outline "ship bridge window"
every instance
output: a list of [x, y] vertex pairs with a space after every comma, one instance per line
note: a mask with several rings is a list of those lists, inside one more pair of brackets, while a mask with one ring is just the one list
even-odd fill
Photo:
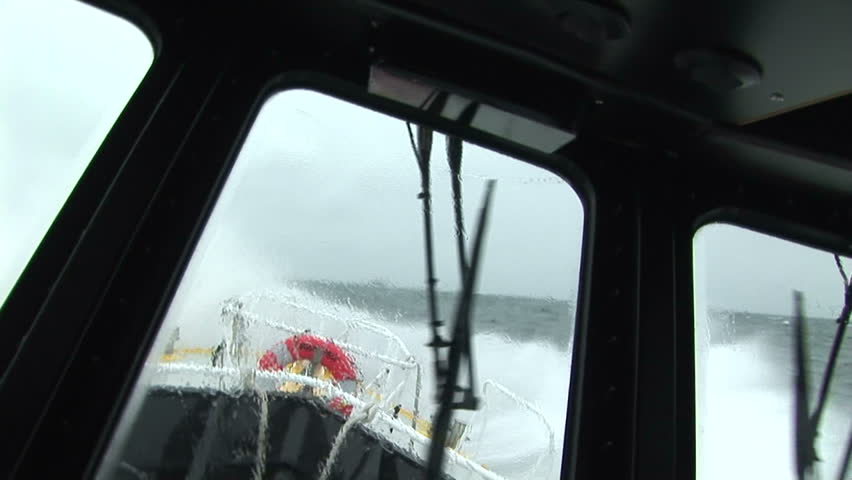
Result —
[[[170, 305], [160, 333], [100, 471], [104, 479], [119, 469], [154, 477], [162, 470], [178, 476], [193, 476], [192, 471], [244, 478], [253, 470], [268, 478], [295, 473], [317, 479], [325, 466], [345, 478], [378, 478], [379, 472], [411, 479], [426, 459], [436, 411], [436, 390], [424, 244], [424, 203], [421, 172], [412, 147], [420, 137], [415, 124], [410, 136], [405, 122], [311, 91], [287, 91], [273, 96], [261, 107]], [[473, 382], [480, 409], [455, 411], [446, 443], [446, 467], [453, 478], [558, 478], [562, 456], [584, 210], [572, 186], [551, 172], [468, 143], [461, 144], [461, 167], [457, 176], [449, 166], [445, 136], [435, 132], [431, 142], [430, 182], [436, 308], [444, 337], [448, 339], [462, 288], [458, 243], [461, 239], [470, 266], [480, 209], [489, 180], [496, 180], [472, 305]], [[459, 179], [461, 220], [454, 214], [453, 178]], [[330, 454], [337, 435], [346, 435], [339, 453]], [[465, 367], [460, 384], [470, 384]]]
[[[852, 261], [826, 252], [732, 225], [712, 224], [702, 228], [694, 237], [697, 472], [698, 479], [754, 479], [840, 478], [841, 465], [848, 442], [852, 443], [852, 338], [837, 321], [844, 306], [846, 276], [850, 274]], [[813, 436], [804, 427], [798, 441], [804, 452], [814, 452], [820, 460], [812, 463], [816, 476], [798, 476], [797, 471], [797, 417], [815, 425]], [[801, 292], [804, 355], [798, 357], [795, 341], [798, 330], [794, 307], [794, 291]], [[840, 343], [827, 395], [821, 394], [833, 346], [839, 339]], [[797, 395], [796, 379], [799, 372], [807, 372], [807, 395]], [[839, 272], [838, 261], [846, 273]]]
[[0, 231], [0, 305], [4, 301], [104, 138], [147, 71], [153, 59], [152, 44], [138, 28], [124, 20], [78, 1], [68, 0], [8, 0], [0, 2]]

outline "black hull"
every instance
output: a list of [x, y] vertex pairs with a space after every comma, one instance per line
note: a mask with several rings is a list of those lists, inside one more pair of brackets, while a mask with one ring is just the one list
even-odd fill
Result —
[[[179, 388], [157, 388], [150, 391], [128, 436], [119, 459], [113, 462], [108, 478], [132, 480], [143, 478], [154, 480], [198, 478], [227, 480], [251, 478], [256, 464], [260, 406], [257, 393], [233, 395], [209, 390]], [[275, 392], [268, 395], [268, 431], [264, 479], [287, 480], [315, 479], [328, 455], [334, 438], [345, 420], [318, 401]], [[424, 468], [407, 453], [357, 424], [349, 431], [341, 452], [335, 463], [332, 479], [408, 479], [425, 478]]]

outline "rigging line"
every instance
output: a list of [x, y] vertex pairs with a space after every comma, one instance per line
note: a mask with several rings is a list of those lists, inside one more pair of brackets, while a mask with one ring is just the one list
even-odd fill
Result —
[[[410, 122], [405, 122], [411, 146], [419, 167], [421, 178], [421, 192], [419, 197], [423, 202], [423, 213], [427, 292], [432, 340], [428, 345], [432, 346], [436, 374], [441, 375], [443, 368], [438, 348], [448, 345], [446, 341], [441, 337], [439, 329], [443, 324], [438, 317], [435, 287], [437, 280], [434, 273], [434, 249], [433, 244], [430, 175], [429, 171], [432, 142], [432, 130], [418, 124], [418, 139], [415, 141]], [[421, 105], [421, 109], [437, 94], [434, 102], [429, 106], [427, 110], [435, 113], [441, 111], [445, 105], [449, 95], [445, 92], [438, 93], [434, 89]]]
[[[447, 134], [446, 139], [447, 159], [450, 170], [455, 223], [455, 229], [460, 271], [460, 275], [463, 282], [468, 270], [467, 257], [464, 244], [464, 236], [465, 232], [463, 214], [461, 182], [461, 169], [463, 149], [463, 142], [461, 138]], [[459, 116], [458, 121], [465, 125], [469, 125], [478, 111], [479, 103], [470, 101]]]
[[829, 394], [831, 383], [833, 379], [837, 360], [841, 346], [845, 337], [845, 333], [852, 311], [852, 287], [849, 283], [841, 262], [839, 256], [835, 254], [835, 261], [839, 271], [844, 280], [844, 304], [842, 310], [837, 319], [837, 328], [828, 360], [823, 376], [818, 398], [816, 409], [811, 418], [812, 427], [815, 435], [818, 435], [818, 427]]
[[795, 365], [794, 390], [795, 394], [794, 411], [796, 457], [795, 462], [798, 480], [805, 480], [811, 471], [815, 459], [813, 425], [810, 420], [808, 402], [809, 395], [807, 373], [807, 359], [805, 349], [805, 326], [803, 305], [804, 301], [802, 291], [793, 291], [794, 301], [794, 351]]
[[[437, 282], [434, 272], [434, 251], [433, 244], [430, 185], [430, 181], [428, 164], [431, 147], [431, 130], [428, 135], [424, 129], [418, 125], [418, 138], [421, 142], [419, 151], [416, 145], [410, 123], [406, 122], [409, 137], [421, 174], [421, 192], [419, 196], [422, 202], [424, 233], [424, 244], [427, 292], [427, 300], [432, 338], [428, 346], [432, 346], [436, 376], [440, 378], [443, 368], [439, 347], [446, 345], [446, 341], [441, 336], [440, 328], [443, 324], [438, 318], [435, 286]], [[427, 138], [430, 145], [428, 149], [422, 146]]]
[[460, 138], [453, 136], [447, 136], [446, 140], [447, 156], [451, 174], [451, 183], [455, 222], [455, 230], [459, 264], [461, 278], [464, 279], [467, 273], [468, 268], [464, 242], [465, 229], [464, 224], [462, 204], [461, 181], [462, 141]]
[[[430, 314], [430, 321], [433, 331], [433, 343], [441, 337], [437, 329], [442, 325], [437, 316], [437, 306], [435, 290], [436, 279], [434, 273], [434, 253], [432, 227], [431, 196], [430, 187], [429, 162], [430, 148], [425, 148], [422, 143], [418, 146], [415, 142], [413, 133], [410, 124], [406, 123], [411, 143], [421, 174], [421, 191], [418, 197], [422, 200], [425, 252], [429, 314]], [[424, 134], [422, 128], [418, 126], [418, 141], [423, 142], [427, 137], [431, 146], [431, 135]]]
[[844, 288], [848, 287], [849, 283], [849, 280], [843, 266], [840, 258], [838, 254], [835, 254], [834, 257], [836, 265], [843, 280]]
[[[433, 89], [430, 93], [419, 106], [418, 109], [422, 109], [437, 95], [436, 101], [426, 110], [433, 113], [437, 113], [444, 108], [449, 95], [445, 92], [441, 92], [439, 95], [437, 89]], [[409, 138], [412, 149], [421, 171], [421, 175], [423, 175], [424, 171], [423, 167], [424, 161], [419, 152], [418, 147], [415, 143], [414, 136], [411, 127], [411, 123], [406, 120], [406, 126], [409, 134]], [[428, 177], [428, 168], [429, 158], [426, 158], [425, 161], [427, 168], [425, 173]], [[420, 139], [419, 135], [421, 126], [418, 126], [418, 140]], [[431, 153], [431, 141], [429, 144], [429, 153]]]
[[[429, 455], [427, 465], [426, 478], [439, 478], [443, 462], [444, 449], [452, 415], [452, 410], [456, 405], [454, 401], [458, 376], [462, 355], [471, 353], [462, 351], [462, 347], [470, 345], [469, 340], [463, 344], [460, 334], [469, 333], [469, 324], [472, 308], [475, 283], [479, 268], [479, 263], [493, 190], [495, 182], [491, 180], [486, 185], [485, 195], [478, 222], [474, 243], [470, 267], [464, 281], [464, 286], [459, 299], [455, 317], [454, 334], [450, 347], [449, 363], [444, 383], [440, 389], [441, 398], [436, 419], [433, 425], [433, 433], [429, 448]], [[470, 390], [466, 390], [462, 406], [476, 409], [476, 399]]]

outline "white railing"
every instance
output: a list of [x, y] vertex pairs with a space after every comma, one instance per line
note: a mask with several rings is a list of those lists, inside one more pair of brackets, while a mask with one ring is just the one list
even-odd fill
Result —
[[[370, 320], [369, 316], [351, 306], [347, 309], [330, 305], [322, 305], [325, 309], [300, 303], [296, 296], [273, 291], [262, 291], [230, 299], [224, 302], [221, 311], [223, 322], [230, 328], [223, 340], [224, 352], [230, 353], [230, 367], [221, 362], [216, 366], [186, 363], [157, 363], [156, 372], [165, 374], [186, 373], [217, 377], [221, 388], [231, 379], [234, 383], [230, 386], [256, 390], [255, 379], [275, 380], [279, 386], [284, 382], [291, 382], [316, 389], [331, 397], [337, 396], [353, 406], [353, 411], [377, 410], [366, 425], [374, 429], [380, 424], [402, 433], [408, 438], [412, 453], [417, 454], [414, 444], [427, 450], [431, 439], [417, 430], [422, 390], [422, 368], [401, 338], [385, 327]], [[258, 325], [295, 335], [306, 333], [306, 329], [289, 325], [272, 317], [252, 311], [253, 304], [267, 300], [277, 307], [285, 307], [309, 313], [312, 319], [319, 317], [337, 322], [345, 327], [344, 334], [352, 330], [366, 331], [377, 335], [398, 350], [401, 358], [368, 350], [358, 345], [334, 339], [334, 343], [353, 356], [377, 361], [387, 366], [400, 369], [403, 374], [402, 380], [390, 389], [386, 395], [375, 396], [370, 389], [390, 378], [390, 368], [380, 368], [378, 374], [354, 395], [339, 388], [336, 384], [316, 378], [283, 371], [258, 370], [256, 354], [249, 346], [249, 329]], [[530, 472], [530, 479], [539, 473], [545, 462], [552, 459], [556, 453], [554, 430], [542, 413], [533, 405], [493, 380], [485, 380], [482, 384], [483, 406], [470, 417], [469, 428], [485, 431], [489, 393], [492, 389], [502, 394], [530, 413], [543, 425], [548, 438], [547, 449], [540, 454]], [[448, 466], [456, 466], [490, 480], [503, 480], [502, 476], [460, 454], [465, 438], [454, 448], [446, 447]], [[408, 382], [412, 371], [416, 374], [411, 425], [389, 413]]]
[[307, 312], [315, 316], [329, 319], [354, 329], [362, 329], [376, 333], [388, 339], [401, 350], [406, 357], [412, 355], [404, 342], [396, 335], [384, 326], [372, 322], [367, 315], [359, 311], [350, 305], [350, 309], [344, 311], [331, 313], [298, 302], [291, 297], [275, 291], [266, 291], [252, 293], [226, 301], [222, 309], [222, 314], [235, 313], [239, 308], [236, 304], [262, 300], [269, 300], [280, 305]]
[[[388, 365], [404, 370], [413, 370], [415, 374], [415, 388], [412, 409], [413, 414], [412, 426], [416, 427], [416, 420], [420, 415], [420, 409], [422, 389], [422, 368], [401, 338], [385, 327], [370, 321], [362, 314], [353, 308], [345, 316], [342, 312], [338, 315], [304, 305], [283, 294], [272, 291], [263, 291], [242, 296], [225, 301], [221, 310], [223, 319], [227, 323], [230, 319], [231, 333], [231, 350], [236, 364], [243, 366], [244, 385], [248, 386], [251, 382], [251, 372], [245, 369], [254, 362], [254, 358], [238, 358], [250, 356], [250, 350], [233, 345], [247, 339], [246, 330], [254, 324], [260, 324], [292, 335], [305, 333], [304, 330], [275, 320], [267, 316], [255, 313], [247, 309], [246, 305], [261, 300], [267, 300], [279, 305], [307, 312], [314, 316], [319, 316], [342, 323], [348, 329], [361, 329], [377, 334], [390, 344], [396, 346], [405, 358], [396, 358], [376, 352], [369, 351], [351, 343], [334, 340], [335, 344], [354, 356], [376, 360]], [[407, 378], [403, 378], [382, 400], [384, 404], [389, 404], [401, 393], [407, 382]], [[378, 383], [379, 378], [384, 374], [385, 370], [381, 368], [375, 379], [367, 385]]]

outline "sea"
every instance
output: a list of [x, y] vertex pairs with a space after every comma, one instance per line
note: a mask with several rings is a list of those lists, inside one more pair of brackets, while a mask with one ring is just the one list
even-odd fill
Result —
[[[557, 348], [567, 347], [572, 340], [575, 308], [573, 302], [551, 298], [535, 298], [519, 296], [484, 294], [474, 294], [472, 320], [476, 333], [501, 336], [513, 342], [542, 342]], [[298, 288], [302, 288], [322, 299], [348, 305], [369, 312], [382, 321], [393, 324], [416, 325], [428, 325], [429, 316], [427, 295], [424, 289], [395, 287], [383, 282], [355, 283], [310, 281], [297, 283]], [[458, 299], [458, 292], [437, 291], [438, 318], [448, 325], [452, 324]]]

